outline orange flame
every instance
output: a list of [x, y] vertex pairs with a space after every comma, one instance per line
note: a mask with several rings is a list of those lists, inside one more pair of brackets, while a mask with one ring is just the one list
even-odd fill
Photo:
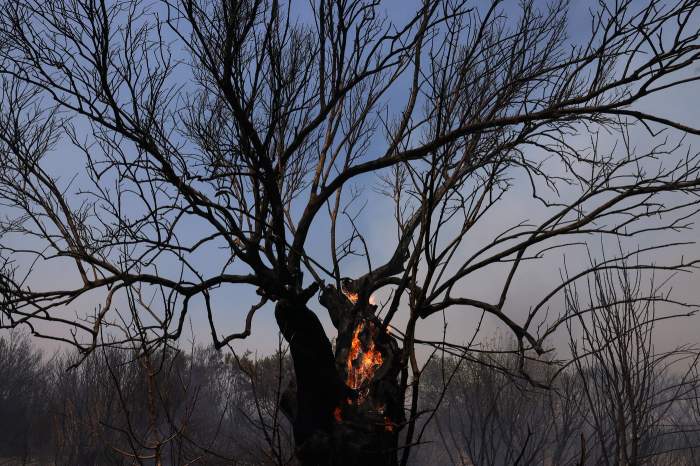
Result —
[[[347, 361], [347, 372], [348, 374], [347, 385], [356, 390], [368, 380], [372, 379], [376, 371], [383, 363], [381, 352], [376, 349], [374, 339], [370, 339], [367, 348], [362, 349], [362, 342], [359, 337], [365, 327], [366, 321], [361, 321], [356, 328], [353, 335], [351, 346]], [[375, 332], [373, 327], [370, 328], [373, 337]]]
[[[370, 320], [361, 320], [354, 330], [346, 362], [347, 376], [347, 385], [354, 390], [360, 391], [356, 399], [346, 398], [347, 405], [357, 404], [357, 406], [364, 404], [367, 399], [369, 388], [366, 383], [373, 379], [377, 370], [383, 365], [383, 357], [376, 344], [375, 340], [379, 331], [379, 326]], [[383, 428], [385, 432], [394, 432], [396, 425], [385, 414], [385, 405], [374, 400], [372, 404], [374, 409], [370, 410], [383, 418], [383, 422], [378, 422], [378, 427]], [[338, 406], [334, 410], [333, 415], [336, 422], [342, 422], [342, 407]], [[357, 301], [357, 294], [351, 293], [346, 293], [347, 298], [353, 302]]]

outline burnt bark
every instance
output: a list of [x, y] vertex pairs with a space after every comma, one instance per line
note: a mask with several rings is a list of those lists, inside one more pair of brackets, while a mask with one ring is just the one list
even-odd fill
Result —
[[289, 387], [295, 392], [294, 402], [290, 402], [287, 397], [282, 407], [285, 413], [291, 419], [298, 456], [303, 465], [314, 465], [333, 464], [330, 460], [330, 445], [329, 438], [333, 425], [333, 411], [343, 393], [342, 382], [336, 370], [331, 344], [327, 337], [317, 316], [304, 305], [297, 305], [282, 299], [277, 304], [275, 311], [276, 320], [284, 337], [289, 344], [295, 372], [296, 387]]
[[398, 382], [400, 367], [400, 350], [395, 340], [382, 329], [381, 323], [375, 314], [377, 308], [358, 296], [357, 302], [353, 302], [340, 290], [330, 286], [322, 291], [319, 301], [328, 311], [334, 326], [338, 331], [335, 352], [317, 316], [304, 304], [295, 304], [284, 300], [277, 303], [275, 314], [282, 333], [289, 344], [296, 377], [295, 385], [291, 385], [283, 399], [282, 409], [292, 422], [299, 461], [305, 466], [318, 465], [349, 466], [358, 464], [383, 466], [397, 464], [398, 432], [405, 421]]

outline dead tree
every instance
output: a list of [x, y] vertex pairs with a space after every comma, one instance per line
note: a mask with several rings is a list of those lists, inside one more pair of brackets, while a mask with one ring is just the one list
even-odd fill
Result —
[[[72, 344], [87, 354], [99, 346], [103, 332], [119, 344], [116, 311], [134, 305], [148, 335], [147, 349], [179, 338], [191, 313], [206, 313], [215, 347], [252, 335], [254, 313], [274, 311], [279, 328], [290, 345], [297, 385], [286, 406], [293, 421], [298, 454], [304, 464], [406, 464], [416, 436], [421, 366], [415, 350], [420, 344], [463, 355], [464, 341], [423, 341], [415, 335], [423, 320], [464, 307], [496, 319], [514, 333], [521, 356], [546, 353], [549, 337], [573, 316], [564, 312], [549, 318], [545, 309], [562, 295], [562, 284], [521, 315], [507, 298], [525, 263], [602, 235], [631, 237], [649, 231], [675, 231], [689, 228], [700, 188], [698, 155], [681, 145], [682, 135], [700, 135], [696, 123], [657, 113], [643, 104], [648, 97], [667, 95], [698, 82], [697, 0], [599, 3], [592, 10], [588, 37], [573, 42], [568, 36], [568, 2], [521, 2], [517, 9], [500, 1], [422, 0], [401, 19], [377, 0], [315, 1], [305, 6], [271, 0], [2, 0], [0, 11], [0, 200], [2, 204], [0, 298], [2, 327], [28, 326], [35, 335]], [[373, 190], [391, 198], [396, 236], [378, 246], [367, 241], [355, 206], [363, 195], [356, 186], [374, 182], [373, 173], [383, 181]], [[478, 244], [477, 228], [516, 189], [529, 190], [540, 213], [522, 221], [503, 219], [503, 230]], [[224, 333], [216, 320], [222, 311], [216, 297], [232, 287], [242, 297], [257, 292], [239, 333]], [[493, 267], [501, 267], [500, 291], [490, 299], [467, 294], [462, 287]], [[338, 332], [336, 352], [312, 308], [318, 291]], [[341, 283], [350, 256], [364, 256], [367, 270]], [[600, 268], [624, 266], [614, 259], [579, 271], [569, 279], [577, 280]], [[374, 292], [390, 293], [391, 299], [377, 308], [368, 301]], [[647, 267], [690, 270], [696, 263], [685, 261]], [[619, 141], [608, 149], [597, 137], [605, 132]], [[326, 248], [318, 247], [318, 231], [328, 230]], [[630, 141], [644, 136], [650, 147]], [[531, 379], [523, 362], [518, 372]], [[76, 157], [82, 168], [69, 170]]]
[[[692, 441], [685, 444], [678, 443], [678, 437], [692, 435], [694, 430], [686, 425], [673, 426], [674, 412], [680, 404], [692, 404], [698, 386], [697, 369], [700, 356], [695, 347], [678, 347], [663, 352], [654, 347], [654, 328], [658, 320], [657, 306], [669, 299], [669, 295], [650, 279], [649, 284], [644, 283], [644, 275], [629, 266], [614, 270], [599, 270], [591, 275], [586, 291], [580, 292], [576, 286], [568, 287], [566, 295], [566, 304], [577, 319], [570, 322], [571, 350], [573, 354], [573, 364], [583, 397], [582, 403], [588, 424], [593, 427], [586, 444], [589, 448], [586, 455], [598, 464], [615, 466], [655, 464], [671, 461], [671, 453], [690, 450], [695, 446]], [[587, 312], [595, 307], [600, 312]]]

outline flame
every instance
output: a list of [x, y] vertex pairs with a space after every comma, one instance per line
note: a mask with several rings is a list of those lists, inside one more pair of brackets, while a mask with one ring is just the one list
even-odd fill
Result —
[[[382, 354], [377, 347], [375, 340], [380, 330], [380, 325], [371, 320], [361, 320], [355, 328], [353, 334], [346, 362], [347, 376], [347, 385], [357, 392], [357, 398], [353, 399], [349, 398], [345, 400], [348, 405], [354, 405], [359, 407], [369, 400], [370, 404], [370, 411], [384, 420], [378, 422], [378, 427], [387, 432], [395, 432], [396, 425], [385, 413], [385, 405], [377, 400], [373, 399], [367, 400], [370, 388], [367, 383], [373, 379], [377, 371], [383, 364]], [[342, 404], [334, 409], [333, 416], [337, 423], [342, 422]], [[352, 301], [357, 298], [356, 294], [346, 293], [347, 298]]]
[[335, 408], [333, 414], [335, 421], [338, 423], [342, 422], [342, 411], [340, 406], [339, 406]]
[[[347, 381], [347, 385], [356, 390], [360, 388], [366, 381], [372, 379], [376, 371], [383, 363], [381, 352], [376, 349], [374, 339], [370, 339], [366, 348], [362, 348], [362, 342], [359, 337], [365, 327], [366, 321], [361, 321], [357, 326], [354, 332], [347, 361], [347, 370], [348, 376]], [[373, 338], [376, 332], [371, 323], [370, 331]]]

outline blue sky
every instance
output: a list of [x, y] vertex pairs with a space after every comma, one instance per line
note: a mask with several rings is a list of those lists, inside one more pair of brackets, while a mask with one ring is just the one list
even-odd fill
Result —
[[[366, 237], [374, 264], [381, 263], [391, 253], [396, 234], [389, 201], [376, 195], [373, 189], [378, 180], [375, 174], [356, 179], [354, 185], [363, 192], [357, 206], [367, 203], [358, 220], [358, 226]], [[464, 256], [507, 227], [526, 217], [536, 217], [543, 213], [529, 196], [529, 189], [525, 183], [516, 183], [515, 188], [507, 194], [500, 206], [475, 229], [461, 252]], [[554, 254], [550, 259], [524, 267], [520, 272], [505, 311], [515, 317], [526, 314], [528, 307], [559, 282], [563, 258]], [[246, 311], [258, 298], [251, 287], [231, 285], [216, 291], [212, 296], [219, 333], [226, 334], [242, 330]], [[700, 125], [700, 105], [697, 83], [675, 89], [663, 96], [653, 96], [640, 105], [652, 109], [657, 113]], [[46, 169], [60, 178], [63, 184], [76, 177], [68, 192], [75, 192], [85, 180], [83, 156], [64, 139], [44, 161]], [[277, 344], [277, 330], [270, 304], [257, 313], [253, 323], [253, 335], [246, 340], [236, 343], [236, 347], [249, 349], [264, 354], [273, 351]], [[461, 292], [475, 298], [491, 299], [498, 292], [503, 270], [494, 268], [486, 270], [462, 285]], [[68, 286], [78, 278], [69, 272], [64, 261], [52, 261], [37, 269], [32, 281], [38, 289], [44, 285], [54, 287]], [[448, 312], [448, 338], [457, 343], [469, 338], [480, 315], [473, 309], [460, 308]], [[660, 326], [659, 343], [661, 347], [686, 342], [697, 342], [697, 319], [690, 324], [671, 321]], [[591, 25], [587, 7], [597, 2], [573, 1], [569, 15], [569, 34], [573, 43], [585, 38]], [[325, 216], [320, 216], [307, 241], [307, 251], [320, 261], [328, 258], [328, 223]], [[676, 296], [687, 301], [700, 301], [699, 289], [700, 281], [698, 274], [677, 276], [673, 282]], [[209, 342], [209, 330], [201, 300], [194, 303], [189, 315], [196, 340], [205, 344]], [[202, 273], [207, 276], [216, 273], [224, 258], [218, 249], [209, 249], [196, 257]], [[419, 2], [384, 1], [387, 14], [399, 23], [418, 9]], [[437, 315], [420, 323], [419, 338], [440, 338], [443, 326], [442, 316]], [[69, 314], [93, 307], [103, 301], [103, 296], [93, 292], [65, 311]], [[400, 81], [388, 98], [389, 109], [399, 111], [404, 101], [406, 87]], [[365, 272], [365, 260], [358, 258], [344, 264], [343, 275], [355, 276]], [[664, 241], [666, 237], [652, 234], [632, 240], [626, 247], [632, 248]], [[507, 330], [493, 320], [488, 320], [481, 333], [484, 339], [499, 333], [507, 334]], [[180, 231], [183, 237], [197, 238], [203, 225], [192, 221]], [[309, 10], [305, 2], [295, 2], [293, 10], [301, 22], [308, 21]], [[573, 265], [585, 259], [585, 249], [567, 251], [567, 263]], [[700, 256], [700, 249], [695, 245], [673, 251], [676, 256]], [[325, 311], [312, 299], [314, 306], [331, 336], [334, 332]], [[698, 236], [698, 229], [673, 237], [677, 241], [695, 240]], [[641, 130], [632, 134], [639, 137], [640, 150], [651, 143]], [[3, 238], [15, 247], [27, 245], [26, 238]], [[517, 11], [517, 1], [504, 3], [504, 11]], [[700, 147], [700, 138], [690, 137], [685, 142]], [[613, 146], [613, 137], [603, 136], [603, 143]], [[561, 345], [565, 341], [558, 334], [552, 344]], [[88, 132], [86, 124], [78, 122], [78, 128]], [[166, 271], [176, 263], [165, 263], [162, 268]], [[515, 180], [525, 181], [522, 176], [514, 173]], [[486, 3], [475, 2], [480, 8]], [[387, 297], [380, 292], [379, 299]], [[399, 315], [398, 322], [406, 318]], [[347, 233], [347, 223], [342, 231]], [[377, 141], [378, 149], [383, 141]]]

